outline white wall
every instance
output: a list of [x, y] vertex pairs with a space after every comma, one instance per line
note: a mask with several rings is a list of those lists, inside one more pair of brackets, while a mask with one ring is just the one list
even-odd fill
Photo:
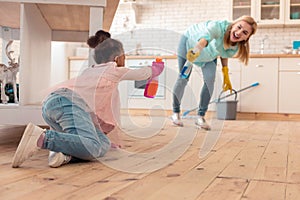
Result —
[[[127, 52], [135, 50], [139, 44], [143, 49], [150, 46], [155, 47], [160, 47], [166, 49], [169, 53], [176, 52], [178, 40], [181, 33], [191, 24], [210, 19], [214, 20], [223, 19], [229, 19], [230, 7], [230, 1], [218, 0], [213, 1], [207, 0], [190, 0], [186, 1], [178, 0], [137, 0], [137, 6], [136, 25], [134, 31], [129, 31], [133, 28], [130, 24], [130, 21], [126, 23], [125, 20], [127, 16], [131, 17], [132, 13], [131, 4], [120, 4], [117, 10], [116, 15], [113, 21], [110, 31], [114, 37], [119, 39], [124, 43], [125, 49]], [[292, 45], [292, 40], [300, 40], [300, 34], [299, 27], [291, 28], [259, 28], [256, 34], [251, 39], [251, 52], [259, 52], [260, 44], [260, 40], [266, 35], [270, 36], [265, 42], [265, 51], [269, 53], [281, 53], [281, 51], [285, 46]], [[4, 62], [5, 57], [5, 53], [3, 50], [5, 47], [0, 39], [0, 55], [4, 55], [4, 57], [0, 56], [0, 61]], [[152, 49], [147, 48], [146, 53], [155, 54]], [[67, 55], [69, 56], [73, 56], [76, 54], [68, 50]], [[14, 46], [15, 54], [20, 51]], [[0, 31], [0, 37], [3, 38], [3, 31]], [[58, 75], [62, 77], [66, 75]]]
[[[230, 0], [190, 0], [186, 1], [178, 0], [136, 0], [137, 4], [137, 15], [136, 19], [137, 23], [135, 28], [137, 32], [141, 29], [152, 28], [162, 29], [167, 31], [171, 31], [180, 34], [190, 25], [201, 21], [210, 20], [229, 19], [230, 9]], [[285, 46], [292, 45], [292, 40], [300, 40], [300, 34], [299, 27], [292, 28], [259, 28], [256, 34], [250, 40], [252, 52], [259, 52], [260, 45], [260, 41], [265, 35], [269, 35], [269, 39], [265, 41], [265, 50], [269, 53], [281, 53], [281, 51]], [[129, 34], [131, 38], [131, 47], [137, 45], [132, 40], [138, 40], [136, 35], [129, 32], [133, 26], [127, 25], [131, 23], [124, 23], [126, 16], [130, 16], [130, 12], [131, 8], [129, 3], [125, 4], [120, 4], [115, 17], [110, 31], [114, 36], [116, 35], [121, 39], [120, 35]], [[173, 46], [176, 50], [177, 44], [176, 38], [170, 38], [166, 34], [164, 40], [155, 38], [150, 32], [144, 35], [144, 41], [152, 41], [154, 45], [156, 41], [167, 43], [166, 46]], [[128, 40], [121, 40], [125, 43], [128, 43]], [[142, 42], [141, 47], [145, 46]]]
[[[217, 0], [213, 1], [209, 0], [190, 0], [186, 1], [178, 0], [137, 0], [136, 28], [136, 33], [142, 29], [149, 29], [154, 28], [172, 32], [178, 34], [180, 34], [191, 24], [210, 19], [214, 20], [223, 19], [229, 19], [230, 7], [230, 0]], [[259, 52], [260, 45], [260, 41], [265, 35], [269, 35], [269, 39], [265, 41], [265, 48], [268, 53], [280, 53], [285, 46], [291, 45], [293, 40], [300, 40], [300, 34], [299, 27], [290, 28], [284, 27], [286, 28], [259, 28], [257, 34], [251, 38], [251, 52]], [[132, 25], [124, 23], [126, 16], [132, 16], [131, 4], [126, 4], [120, 4], [117, 11], [110, 30], [111, 33], [121, 39], [123, 39], [125, 33], [130, 36], [131, 41], [129, 47], [127, 40], [121, 40], [128, 46], [128, 50], [132, 50], [139, 44], [141, 40], [151, 42], [157, 40], [150, 31], [143, 36], [145, 38], [139, 37], [141, 39], [135, 39], [138, 37], [130, 32]], [[171, 49], [177, 50], [177, 37], [173, 38], [169, 36], [159, 40]], [[148, 45], [142, 42], [140, 46], [144, 47]], [[0, 32], [1, 39], [3, 37], [2, 30]], [[2, 42], [0, 40], [0, 47], [2, 46]], [[0, 48], [0, 55], [3, 48]], [[137, 42], [132, 42], [133, 40]]]

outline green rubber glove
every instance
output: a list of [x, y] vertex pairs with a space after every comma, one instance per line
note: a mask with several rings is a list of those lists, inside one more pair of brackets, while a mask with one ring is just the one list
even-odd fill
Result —
[[231, 94], [232, 92], [232, 87], [229, 77], [229, 73], [228, 73], [229, 71], [227, 66], [223, 66], [222, 68], [223, 78], [223, 91], [231, 90], [230, 91]]
[[200, 51], [196, 51], [195, 53], [194, 49], [189, 49], [186, 55], [187, 60], [191, 62], [194, 62], [200, 54]]

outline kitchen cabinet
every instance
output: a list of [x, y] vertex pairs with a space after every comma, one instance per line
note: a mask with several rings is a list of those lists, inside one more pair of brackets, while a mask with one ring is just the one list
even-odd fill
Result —
[[285, 24], [300, 24], [300, 0], [286, 0], [286, 3], [285, 8], [286, 6], [285, 13]]
[[279, 58], [251, 58], [249, 61], [248, 66], [242, 66], [241, 73], [241, 87], [243, 88], [253, 84], [253, 83], [258, 82], [259, 86], [249, 90], [244, 91], [240, 94], [241, 102], [241, 112], [256, 112], [273, 113], [277, 113], [278, 109], [277, 110], [278, 100], [278, 72]]
[[[230, 79], [234, 90], [239, 90], [249, 86], [257, 82], [260, 84], [256, 87], [250, 88], [242, 92], [238, 93], [237, 98], [238, 102], [237, 107], [237, 111], [241, 112], [260, 113], [283, 113], [300, 114], [300, 91], [298, 87], [300, 84], [300, 64], [299, 55], [287, 55], [283, 54], [271, 55], [252, 55], [247, 66], [242, 63], [236, 58], [230, 58], [228, 63]], [[120, 94], [123, 108], [146, 109], [161, 109], [172, 110], [172, 102], [173, 88], [178, 75], [178, 69], [176, 56], [165, 58], [165, 94], [164, 98], [149, 99], [145, 98], [128, 98], [127, 93], [127, 88], [128, 84], [120, 84]], [[194, 67], [188, 84], [185, 91], [181, 107], [183, 112], [197, 107], [199, 102], [201, 88], [203, 84], [202, 70], [198, 67]], [[223, 77], [221, 64], [218, 58], [217, 70], [214, 93], [212, 95], [212, 100], [217, 99], [222, 91]], [[216, 105], [213, 103], [209, 105], [208, 111], [216, 111]], [[233, 96], [223, 100], [233, 100]], [[144, 60], [149, 58], [142, 58], [133, 58]]]
[[[144, 88], [137, 92], [136, 89], [132, 89], [132, 82], [128, 81], [119, 83], [119, 88], [121, 100], [121, 108], [128, 109], [126, 108], [147, 109], [161, 109], [172, 110], [173, 94], [173, 89], [176, 82], [178, 75], [179, 77], [178, 65], [176, 56], [163, 56], [163, 60], [165, 63], [165, 68], [163, 72], [159, 77], [159, 84], [163, 89], [163, 96], [158, 96], [153, 99], [146, 98], [143, 96]], [[192, 109], [198, 106], [200, 98], [200, 94], [203, 83], [203, 79], [202, 72], [200, 68], [194, 65], [190, 79], [185, 89], [181, 104], [181, 110], [184, 111]], [[126, 67], [133, 68], [133, 63], [137, 63], [143, 65], [147, 62], [148, 66], [156, 58], [147, 56], [132, 57], [128, 56], [126, 60]], [[215, 105], [210, 103], [208, 110], [215, 110]], [[214, 92], [211, 99], [215, 99], [217, 97], [216, 92]], [[134, 93], [138, 94], [133, 97], [130, 93]], [[215, 82], [215, 87], [217, 87], [216, 84]]]
[[261, 0], [256, 2], [258, 3], [258, 4], [256, 8], [257, 13], [255, 14], [258, 23], [261, 24], [284, 24], [284, 20], [285, 4], [285, 0]]
[[300, 91], [299, 87], [300, 83], [300, 62], [299, 58], [282, 58], [280, 59], [279, 78], [279, 102], [278, 109], [279, 113], [295, 113], [299, 114], [300, 112]]
[[[181, 109], [184, 113], [184, 111], [192, 109], [198, 106], [199, 99], [200, 93], [200, 89], [198, 85], [197, 87], [197, 83], [201, 84], [201, 79], [199, 83], [199, 76], [200, 78], [201, 74], [199, 74], [199, 69], [196, 68], [198, 67], [194, 67], [191, 76], [195, 78], [191, 78], [186, 87], [184, 95], [182, 99], [181, 105]], [[175, 57], [171, 59], [166, 59], [165, 69], [166, 73], [166, 86], [165, 84], [166, 90], [165, 102], [164, 104], [165, 108], [172, 110], [173, 108], [172, 104], [173, 102], [173, 89], [177, 79], [179, 75], [178, 64], [177, 58]]]
[[75, 77], [79, 75], [80, 73], [81, 72], [88, 67], [88, 59], [84, 57], [69, 57], [68, 60], [69, 64], [68, 65], [68, 79], [74, 78]]
[[[237, 92], [237, 90], [241, 89], [241, 69], [242, 65], [241, 62], [236, 59], [229, 59], [228, 62], [229, 73], [230, 79], [232, 86], [233, 90], [234, 88]], [[237, 105], [237, 111], [240, 111], [240, 104], [239, 102]], [[237, 94], [237, 100], [240, 102], [240, 94]]]
[[252, 0], [232, 0], [230, 8], [230, 16], [232, 20], [236, 19], [243, 15], [249, 15], [254, 17], [258, 24], [263, 25], [272, 25], [295, 24], [300, 24], [300, 0], [256, 0], [258, 1]]
[[255, 1], [253, 0], [231, 0], [230, 12], [230, 16], [233, 21], [241, 16], [246, 15], [255, 16]]

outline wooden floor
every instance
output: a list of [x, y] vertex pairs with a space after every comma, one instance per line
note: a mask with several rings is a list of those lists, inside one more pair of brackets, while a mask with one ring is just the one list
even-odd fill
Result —
[[6, 200], [11, 199], [77, 199], [136, 200], [146, 199], [161, 200], [178, 199], [233, 200], [237, 199], [248, 200], [296, 200], [300, 197], [300, 120], [255, 120], [250, 117], [240, 118], [230, 121], [208, 120], [214, 127], [212, 131], [208, 132], [196, 128], [192, 119], [184, 119], [185, 127], [174, 127], [166, 117], [158, 117], [136, 116], [123, 120], [124, 130], [127, 134], [122, 136], [124, 143], [124, 151], [112, 150], [100, 161], [70, 164], [54, 169], [47, 166], [47, 150], [41, 150], [18, 169], [11, 168], [11, 161], [24, 127], [20, 126], [0, 126], [0, 199]]

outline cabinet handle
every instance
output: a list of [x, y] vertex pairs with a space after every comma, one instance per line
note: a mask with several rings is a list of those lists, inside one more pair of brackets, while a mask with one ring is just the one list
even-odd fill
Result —
[[264, 67], [262, 64], [257, 64], [256, 67], [259, 68]]

